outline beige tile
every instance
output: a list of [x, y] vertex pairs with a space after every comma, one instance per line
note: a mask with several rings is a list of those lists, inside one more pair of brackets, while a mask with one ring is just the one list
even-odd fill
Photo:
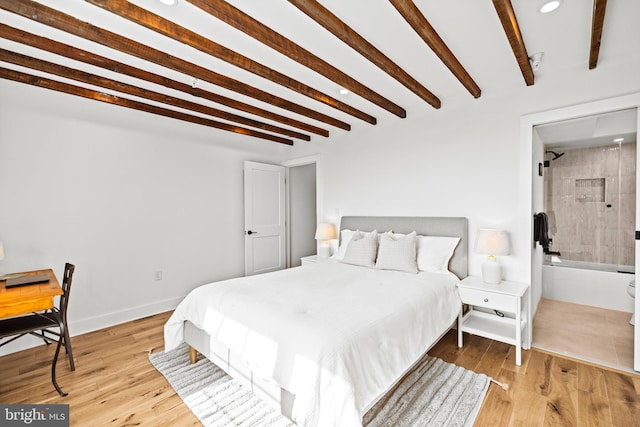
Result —
[[533, 328], [533, 343], [545, 347], [550, 347], [550, 345], [553, 341], [555, 336], [557, 335], [555, 330], [552, 325], [548, 326], [540, 326], [537, 321]]
[[[541, 338], [540, 345], [552, 349], [556, 349], [562, 353], [582, 356], [590, 359], [594, 359], [609, 363], [618, 364], [618, 358], [614, 348], [614, 342], [610, 337], [598, 335], [593, 333], [577, 333], [569, 329], [559, 330], [554, 330], [544, 329]], [[534, 341], [536, 336], [534, 334]]]
[[631, 315], [630, 313], [621, 311], [609, 310], [608, 310], [606, 314], [606, 317], [607, 321], [615, 323], [626, 323], [630, 325], [629, 322]]
[[627, 368], [633, 368], [633, 326], [629, 324], [629, 313], [547, 299], [541, 299], [533, 326], [533, 344], [560, 353]]
[[607, 319], [607, 330], [610, 336], [611, 336], [615, 339], [620, 339], [632, 343], [633, 341], [634, 327], [629, 322], [631, 314], [625, 312], [625, 316], [621, 317], [614, 321], [614, 320]]
[[621, 366], [628, 367], [633, 367], [634, 363], [634, 357], [633, 340], [629, 341], [627, 340], [619, 341], [615, 340], [615, 349], [618, 361], [617, 364]]

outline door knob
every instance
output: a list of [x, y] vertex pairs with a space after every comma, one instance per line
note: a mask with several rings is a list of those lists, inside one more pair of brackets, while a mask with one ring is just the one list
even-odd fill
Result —
[[257, 234], [257, 232], [252, 232], [254, 231], [251, 230], [247, 231], [247, 233], [248, 235]]

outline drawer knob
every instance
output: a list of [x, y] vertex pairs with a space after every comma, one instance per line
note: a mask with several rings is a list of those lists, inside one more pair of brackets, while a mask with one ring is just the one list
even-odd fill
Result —
[[488, 298], [484, 298], [484, 301], [485, 303], [489, 301]]

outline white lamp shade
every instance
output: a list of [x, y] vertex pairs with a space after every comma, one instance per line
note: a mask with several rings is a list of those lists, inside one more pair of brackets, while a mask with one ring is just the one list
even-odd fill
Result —
[[323, 240], [323, 241], [335, 239], [337, 238], [336, 228], [335, 225], [327, 223], [319, 223], [316, 230], [315, 237], [316, 240]]
[[4, 258], [4, 250], [2, 242], [0, 242], [0, 260], [3, 260]]
[[477, 236], [475, 248], [475, 252], [492, 256], [501, 256], [510, 254], [510, 245], [508, 232], [503, 230], [487, 229], [480, 229]]

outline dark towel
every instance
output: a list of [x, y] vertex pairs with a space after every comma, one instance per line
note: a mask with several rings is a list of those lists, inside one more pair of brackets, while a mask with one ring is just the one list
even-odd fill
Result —
[[542, 212], [534, 214], [534, 241], [539, 242], [543, 249], [545, 253], [549, 251], [549, 245], [550, 243], [548, 233], [548, 218], [546, 213]]

